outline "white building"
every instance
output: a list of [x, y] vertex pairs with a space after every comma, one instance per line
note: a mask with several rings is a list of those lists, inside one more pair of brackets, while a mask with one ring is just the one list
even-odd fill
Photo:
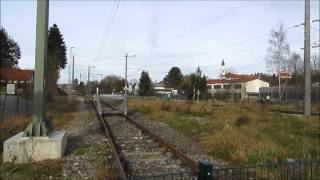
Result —
[[212, 95], [213, 98], [218, 99], [228, 99], [239, 100], [244, 99], [249, 97], [258, 97], [259, 95], [259, 89], [262, 87], [269, 87], [269, 83], [260, 79], [256, 76], [250, 75], [241, 75], [230, 73], [226, 73], [224, 69], [225, 64], [223, 60], [221, 66], [221, 68], [220, 79], [211, 79], [207, 80], [207, 84], [208, 90]]

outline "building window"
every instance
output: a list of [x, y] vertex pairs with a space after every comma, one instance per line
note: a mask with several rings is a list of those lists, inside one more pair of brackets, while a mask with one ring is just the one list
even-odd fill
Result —
[[236, 89], [241, 89], [241, 84], [235, 84], [234, 87]]
[[231, 85], [230, 84], [222, 86], [225, 88], [223, 89], [231, 89]]
[[210, 90], [212, 89], [212, 86], [208, 85], [207, 84], [207, 89]]
[[221, 85], [214, 85], [214, 89], [221, 89]]

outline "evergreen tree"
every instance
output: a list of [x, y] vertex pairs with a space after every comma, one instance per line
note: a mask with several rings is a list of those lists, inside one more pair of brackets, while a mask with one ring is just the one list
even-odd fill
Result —
[[173, 88], [178, 89], [182, 83], [183, 81], [183, 76], [180, 69], [177, 67], [172, 67], [168, 73], [163, 80], [164, 81], [165, 87], [169, 88]]
[[66, 46], [61, 33], [57, 25], [53, 23], [53, 26], [49, 28], [48, 35], [48, 66], [47, 87], [49, 101], [53, 95], [56, 93], [56, 87], [57, 81], [59, 77], [60, 69], [64, 69], [65, 68], [67, 63], [66, 52]]
[[62, 35], [57, 25], [55, 24], [53, 24], [52, 28], [51, 26], [48, 32], [48, 72], [56, 74], [58, 74], [60, 69], [64, 69], [65, 68], [67, 63], [66, 52], [67, 49]]
[[153, 91], [153, 87], [151, 79], [149, 76], [148, 72], [146, 71], [142, 71], [141, 76], [139, 80], [139, 87], [138, 94], [141, 96], [147, 96], [152, 95]]
[[16, 68], [18, 64], [18, 61], [21, 57], [21, 53], [19, 45], [11, 38], [10, 37], [9, 38], [7, 33], [3, 27], [0, 27], [0, 61], [1, 67], [12, 68]]

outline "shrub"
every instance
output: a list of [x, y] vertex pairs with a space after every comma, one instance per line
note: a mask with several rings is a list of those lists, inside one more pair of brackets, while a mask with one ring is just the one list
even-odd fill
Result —
[[246, 115], [241, 115], [237, 117], [235, 122], [234, 123], [235, 126], [239, 127], [245, 124], [249, 124], [250, 120], [248, 116]]

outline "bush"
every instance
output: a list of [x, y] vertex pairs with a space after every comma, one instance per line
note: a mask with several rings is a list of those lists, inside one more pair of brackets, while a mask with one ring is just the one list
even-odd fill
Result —
[[161, 110], [165, 111], [169, 111], [171, 107], [171, 103], [170, 102], [168, 103], [164, 101], [161, 105]]
[[234, 123], [235, 126], [239, 127], [245, 124], [249, 124], [250, 120], [248, 116], [246, 115], [241, 115], [237, 117], [235, 122]]

